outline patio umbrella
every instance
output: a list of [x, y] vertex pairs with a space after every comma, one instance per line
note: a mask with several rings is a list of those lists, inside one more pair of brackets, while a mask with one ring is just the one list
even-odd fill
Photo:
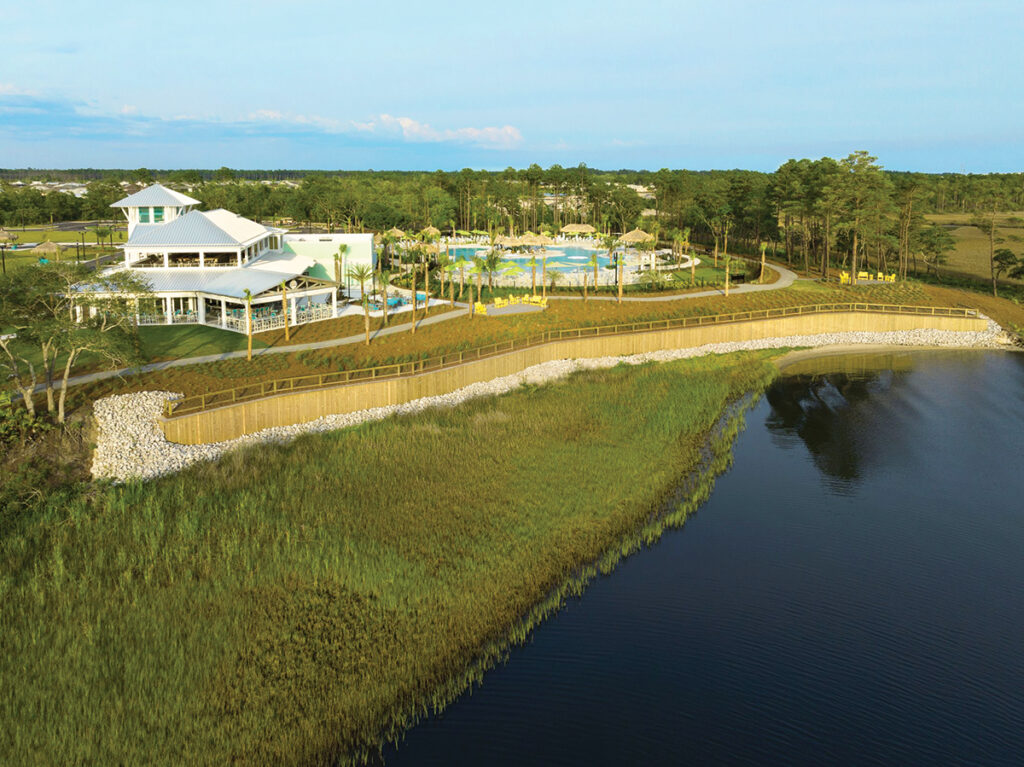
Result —
[[396, 227], [393, 227], [385, 233], [399, 239], [403, 239], [407, 235], [401, 230]]
[[440, 236], [441, 232], [442, 231], [431, 225], [421, 231], [421, 235], [432, 238]]
[[9, 242], [13, 241], [13, 237], [9, 232], [4, 229], [0, 229], [0, 242]]

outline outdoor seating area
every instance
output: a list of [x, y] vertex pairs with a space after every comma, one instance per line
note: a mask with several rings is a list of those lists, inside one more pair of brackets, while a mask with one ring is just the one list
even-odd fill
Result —
[[506, 300], [499, 297], [494, 299], [494, 304], [495, 308], [502, 308], [507, 306], [522, 305], [532, 305], [542, 307], [546, 307], [548, 298], [527, 294], [521, 295], [510, 295]]
[[[544, 297], [528, 294], [512, 295], [506, 298], [495, 298], [491, 307], [501, 314], [511, 314], [547, 308], [548, 299]], [[478, 301], [473, 306], [474, 314], [488, 315], [488, 305]]]
[[[897, 280], [894, 272], [887, 275], [880, 271], [875, 274], [865, 271], [858, 271], [857, 276], [858, 281], [886, 282], [893, 283]], [[846, 271], [841, 271], [839, 278], [840, 284], [852, 284], [851, 274]]]

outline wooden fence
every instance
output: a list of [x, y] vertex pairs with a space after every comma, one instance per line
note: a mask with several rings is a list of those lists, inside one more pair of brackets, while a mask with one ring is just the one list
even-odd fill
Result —
[[547, 331], [534, 336], [402, 363], [263, 381], [167, 402], [162, 428], [170, 441], [193, 444], [229, 439], [261, 429], [304, 422], [326, 414], [349, 412], [444, 393], [553, 359], [613, 356], [778, 336], [857, 331], [880, 332], [928, 327], [946, 330], [984, 330], [987, 322], [972, 309], [864, 304], [831, 304], [748, 311], [730, 314]]

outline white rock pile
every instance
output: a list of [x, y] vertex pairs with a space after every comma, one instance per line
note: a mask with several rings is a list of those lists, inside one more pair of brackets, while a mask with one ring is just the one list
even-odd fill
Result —
[[157, 423], [166, 400], [182, 396], [172, 392], [146, 392], [112, 396], [96, 401], [94, 410], [98, 425], [98, 441], [94, 456], [92, 471], [94, 478], [122, 482], [134, 479], [147, 479], [178, 471], [193, 463], [215, 459], [228, 451], [243, 445], [273, 442], [282, 443], [302, 434], [336, 430], [402, 413], [415, 413], [431, 407], [451, 407], [477, 397], [507, 393], [526, 383], [539, 384], [565, 377], [577, 370], [608, 368], [622, 363], [634, 365], [739, 351], [787, 347], [814, 347], [855, 344], [963, 348], [1006, 348], [1011, 342], [998, 325], [990, 321], [988, 330], [977, 332], [919, 330], [878, 333], [859, 332], [780, 337], [748, 341], [713, 344], [692, 348], [659, 351], [628, 356], [557, 360], [533, 366], [515, 374], [471, 385], [447, 394], [410, 401], [402, 404], [337, 415], [327, 415], [310, 422], [284, 427], [276, 427], [228, 441], [199, 445], [180, 445], [166, 441]]

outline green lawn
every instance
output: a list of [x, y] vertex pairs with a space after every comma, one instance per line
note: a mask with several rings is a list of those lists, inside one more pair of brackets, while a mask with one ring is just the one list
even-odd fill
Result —
[[[179, 325], [177, 326], [142, 326], [139, 330], [142, 357], [146, 361], [176, 359], [245, 350], [247, 346], [247, 337], [242, 334], [202, 325]], [[265, 348], [267, 344], [254, 336], [253, 341], [253, 349]]]
[[[297, 440], [289, 445], [255, 447], [150, 483], [86, 488], [40, 499], [34, 511], [0, 513], [0, 677], [5, 683], [0, 702], [0, 764], [334, 764], [375, 750], [382, 736], [398, 737], [411, 720], [449, 702], [572, 593], [686, 516], [709, 493], [714, 474], [725, 467], [738, 421], [712, 431], [728, 404], [763, 388], [775, 373], [766, 352], [589, 372], [558, 383]], [[685, 478], [689, 492], [681, 505], [662, 517], [654, 514]]]

